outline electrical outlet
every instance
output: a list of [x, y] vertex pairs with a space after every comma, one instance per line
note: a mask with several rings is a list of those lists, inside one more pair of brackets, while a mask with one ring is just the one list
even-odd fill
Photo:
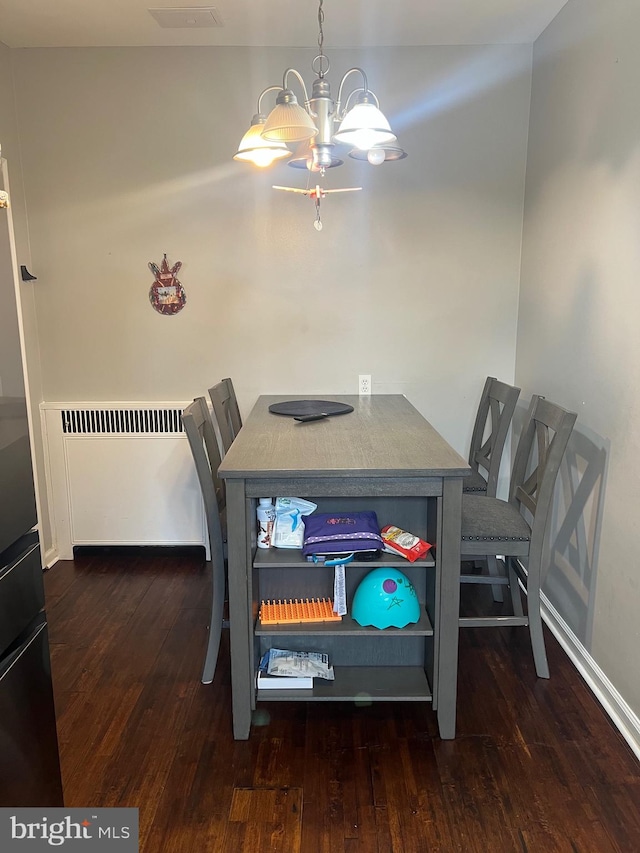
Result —
[[359, 375], [359, 395], [371, 395], [371, 375]]

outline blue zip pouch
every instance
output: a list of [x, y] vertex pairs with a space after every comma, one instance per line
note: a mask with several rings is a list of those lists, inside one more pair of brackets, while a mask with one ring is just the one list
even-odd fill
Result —
[[375, 559], [383, 547], [383, 543], [375, 511], [359, 511], [355, 512], [315, 513], [305, 518], [305, 532], [302, 552], [305, 557], [311, 557], [315, 555], [335, 555], [357, 553], [357, 559]]

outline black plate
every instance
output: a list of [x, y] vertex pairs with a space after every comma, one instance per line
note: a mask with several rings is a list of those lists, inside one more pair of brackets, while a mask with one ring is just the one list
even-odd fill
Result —
[[317, 416], [319, 417], [323, 416], [345, 414], [353, 411], [353, 407], [347, 404], [333, 401], [317, 400], [292, 400], [271, 404], [268, 410], [273, 413], [293, 417]]

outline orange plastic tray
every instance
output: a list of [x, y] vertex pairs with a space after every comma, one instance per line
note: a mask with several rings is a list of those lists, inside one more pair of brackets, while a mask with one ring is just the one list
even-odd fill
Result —
[[286, 601], [261, 601], [260, 618], [263, 625], [276, 624], [288, 624], [316, 622], [341, 621], [342, 617], [333, 611], [333, 602], [329, 599], [299, 599]]

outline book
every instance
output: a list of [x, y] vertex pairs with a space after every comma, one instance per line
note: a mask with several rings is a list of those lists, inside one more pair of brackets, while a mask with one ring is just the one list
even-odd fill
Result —
[[306, 689], [313, 688], [313, 676], [279, 676], [269, 675], [259, 670], [257, 676], [257, 688], [261, 690], [264, 689]]

